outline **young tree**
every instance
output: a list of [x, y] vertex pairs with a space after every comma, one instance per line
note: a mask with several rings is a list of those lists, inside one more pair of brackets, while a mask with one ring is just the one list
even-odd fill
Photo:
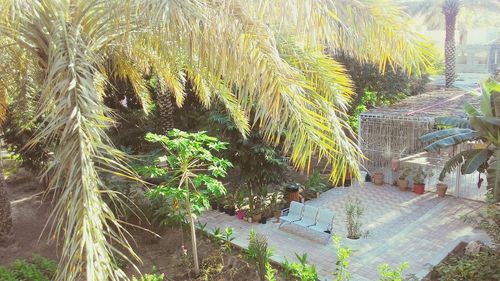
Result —
[[167, 154], [158, 158], [157, 164], [163, 164], [168, 172], [173, 176], [172, 180], [167, 183], [157, 186], [150, 192], [156, 195], [160, 194], [171, 198], [176, 201], [184, 203], [186, 219], [190, 226], [192, 248], [193, 254], [195, 275], [198, 275], [200, 271], [197, 250], [197, 245], [194, 218], [194, 215], [209, 207], [209, 196], [219, 196], [225, 193], [224, 185], [216, 178], [226, 176], [226, 169], [232, 165], [229, 161], [213, 156], [212, 151], [220, 151], [226, 148], [227, 144], [205, 134], [206, 132], [188, 133], [175, 129], [164, 135], [160, 135], [149, 133], [145, 136], [147, 141], [161, 144]]

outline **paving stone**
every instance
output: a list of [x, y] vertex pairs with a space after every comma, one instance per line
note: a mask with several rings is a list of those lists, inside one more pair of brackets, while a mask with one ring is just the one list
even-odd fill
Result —
[[[366, 210], [362, 220], [364, 229], [369, 231], [368, 237], [354, 241], [344, 238], [342, 244], [354, 249], [349, 260], [351, 272], [355, 281], [378, 280], [378, 264], [387, 263], [394, 267], [406, 261], [410, 263], [410, 267], [405, 273], [410, 274], [429, 269], [428, 262], [450, 243], [463, 236], [477, 236], [477, 240], [484, 240], [485, 234], [464, 223], [461, 217], [482, 206], [483, 203], [450, 197], [440, 198], [429, 192], [423, 195], [417, 195], [411, 192], [401, 192], [395, 187], [386, 185], [381, 187], [366, 183], [364, 186], [332, 189], [322, 194], [320, 198], [305, 202], [306, 204], [330, 210], [336, 213], [334, 232], [342, 237], [346, 237], [346, 225], [345, 204], [349, 198], [359, 198]], [[279, 224], [269, 222], [265, 225], [253, 223], [251, 224], [216, 211], [207, 211], [200, 217], [200, 221], [207, 224], [209, 229], [216, 227], [234, 227], [237, 234], [236, 243], [244, 247], [248, 245], [248, 235], [251, 229], [266, 236], [274, 253], [273, 259], [282, 263], [285, 258], [291, 261], [296, 261], [295, 254], [307, 253], [310, 261], [314, 263], [323, 280], [332, 280], [336, 259], [336, 251], [332, 243], [325, 245], [320, 242], [325, 239], [295, 226], [287, 226], [278, 229]]]

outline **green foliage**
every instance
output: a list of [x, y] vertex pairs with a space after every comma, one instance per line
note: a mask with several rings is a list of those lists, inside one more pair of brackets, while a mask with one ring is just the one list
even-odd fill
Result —
[[[206, 132], [188, 133], [175, 129], [168, 132], [166, 136], [149, 133], [145, 136], [147, 141], [161, 144], [167, 153], [159, 157], [154, 161], [153, 165], [145, 166], [140, 171], [150, 177], [158, 176], [163, 178], [166, 174], [170, 174], [170, 180], [157, 186], [148, 193], [151, 197], [162, 196], [170, 198], [174, 201], [181, 202], [189, 197], [190, 202], [195, 213], [199, 213], [205, 208], [209, 208], [209, 195], [219, 196], [225, 193], [224, 185], [216, 178], [226, 176], [226, 169], [232, 166], [230, 162], [224, 159], [214, 156], [211, 151], [220, 151], [225, 149], [227, 144], [205, 134]], [[164, 168], [160, 168], [161, 165], [168, 166]], [[190, 188], [184, 188], [185, 185]]]
[[164, 274], [159, 274], [157, 271], [156, 267], [153, 267], [152, 271], [150, 274], [146, 274], [142, 275], [138, 278], [137, 279], [134, 275], [132, 278], [132, 281], [164, 281], [165, 279], [165, 278]]
[[299, 255], [295, 253], [296, 258], [299, 260], [299, 263], [291, 263], [286, 259], [283, 265], [284, 271], [284, 275], [286, 280], [309, 281], [314, 281], [319, 280], [317, 272], [315, 266], [308, 264], [307, 258], [307, 254]]
[[346, 217], [347, 233], [347, 237], [351, 239], [358, 239], [365, 234], [361, 231], [362, 225], [361, 218], [365, 210], [359, 198], [349, 198], [345, 205]]
[[379, 265], [378, 269], [380, 273], [381, 277], [378, 281], [404, 281], [403, 271], [409, 267], [408, 263], [404, 262], [394, 269], [390, 267], [390, 265], [386, 263]]
[[315, 171], [311, 176], [310, 175], [304, 185], [306, 188], [311, 190], [315, 192], [320, 192], [324, 191], [327, 187], [327, 186], [323, 181], [319, 172], [320, 171]]
[[276, 281], [276, 277], [275, 275], [276, 271], [269, 262], [266, 265], [266, 275], [265, 277], [267, 281]]
[[231, 162], [240, 169], [240, 182], [247, 183], [250, 188], [257, 188], [272, 183], [280, 183], [284, 178], [284, 174], [288, 165], [288, 159], [281, 155], [279, 146], [278, 148], [268, 145], [256, 128], [252, 129], [246, 138], [243, 137], [235, 125], [233, 120], [228, 115], [215, 112], [211, 112], [209, 116], [213, 129], [226, 140], [230, 144], [227, 155]]
[[256, 234], [253, 227], [250, 232], [249, 239], [249, 244], [247, 250], [247, 255], [250, 260], [254, 262], [257, 268], [260, 280], [262, 281], [266, 281], [266, 275], [275, 276], [269, 272], [270, 262], [270, 258], [272, 255], [272, 251], [268, 247], [267, 239], [264, 235], [260, 234]]
[[11, 265], [7, 267], [0, 266], [0, 280], [5, 281], [49, 281], [53, 278], [57, 268], [57, 263], [53, 261], [44, 258], [40, 256], [35, 255], [29, 260], [17, 260]]
[[500, 280], [500, 256], [498, 253], [480, 252], [479, 254], [473, 255], [456, 256], [452, 257], [443, 264], [434, 269], [438, 272], [440, 281], [493, 281]]
[[404, 180], [410, 175], [411, 171], [412, 170], [408, 167], [403, 167], [402, 166], [401, 171], [399, 175], [399, 179], [401, 180]]
[[351, 249], [348, 247], [341, 247], [341, 238], [336, 233], [332, 238], [336, 251], [337, 256], [336, 269], [333, 274], [335, 278], [334, 281], [347, 281], [351, 280], [351, 275], [347, 268], [348, 268], [349, 264], [348, 258], [350, 257], [351, 253]]
[[197, 255], [195, 225], [194, 224], [193, 214], [199, 214], [205, 209], [209, 207], [209, 198], [212, 196], [219, 196], [225, 194], [226, 191], [223, 185], [217, 178], [226, 176], [226, 169], [232, 166], [231, 162], [213, 155], [213, 152], [218, 152], [226, 149], [227, 143], [218, 141], [216, 138], [208, 136], [205, 132], [189, 133], [175, 129], [167, 132], [167, 135], [160, 135], [149, 133], [145, 136], [147, 141], [160, 144], [166, 153], [156, 159], [153, 165], [163, 167], [172, 175], [168, 182], [157, 185], [148, 193], [151, 197], [163, 196], [171, 199], [175, 206], [183, 206], [178, 208], [179, 212], [187, 221], [191, 227], [192, 244], [195, 272], [198, 275], [199, 269]]
[[34, 122], [28, 122], [25, 124], [20, 124], [19, 120], [13, 120], [9, 114], [6, 122], [2, 125], [3, 133], [4, 131], [3, 137], [5, 141], [10, 149], [10, 154], [14, 156], [16, 160], [22, 161], [22, 166], [27, 168], [36, 172], [40, 171], [48, 162], [50, 158], [50, 147], [48, 147], [44, 144], [40, 143], [32, 144], [29, 143], [33, 137], [37, 128], [43, 127], [43, 123], [38, 121]]
[[476, 227], [485, 231], [489, 236], [492, 239], [493, 245], [498, 252], [500, 252], [500, 206], [493, 204], [489, 204], [485, 209], [480, 209], [475, 216], [468, 216], [465, 218], [466, 222], [473, 224]]
[[338, 56], [339, 61], [344, 64], [354, 84], [355, 90], [355, 95], [349, 113], [349, 125], [356, 130], [358, 129], [358, 116], [363, 112], [375, 106], [388, 105], [392, 104], [408, 96], [423, 93], [425, 85], [429, 80], [426, 74], [421, 77], [415, 76], [408, 76], [403, 69], [398, 68], [381, 73], [378, 65], [371, 64], [354, 59], [348, 56]]
[[415, 184], [424, 184], [426, 178], [434, 176], [432, 170], [427, 168], [423, 168], [420, 166], [414, 171], [413, 176], [413, 180]]
[[215, 227], [217, 228], [214, 228], [211, 234], [211, 236], [215, 242], [219, 245], [222, 251], [229, 251], [233, 248], [231, 243], [235, 238], [234, 233], [234, 229], [230, 227], [226, 227], [223, 232], [219, 227]]

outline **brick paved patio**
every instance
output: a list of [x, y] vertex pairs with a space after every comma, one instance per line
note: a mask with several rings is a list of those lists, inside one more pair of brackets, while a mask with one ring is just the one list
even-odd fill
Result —
[[[401, 192], [395, 187], [386, 185], [381, 187], [367, 183], [361, 187], [336, 188], [321, 194], [321, 198], [307, 201], [306, 204], [329, 209], [336, 213], [334, 232], [343, 237], [343, 244], [352, 248], [353, 252], [350, 258], [350, 271], [354, 281], [378, 280], [377, 266], [385, 262], [395, 266], [406, 261], [411, 265], [405, 273], [414, 274], [420, 278], [426, 275], [430, 267], [429, 262], [446, 252], [461, 240], [487, 240], [487, 236], [461, 221], [463, 216], [482, 206], [483, 203], [450, 197], [439, 198], [433, 193], [429, 192], [423, 195], [417, 195], [411, 192]], [[286, 259], [295, 261], [295, 254], [307, 253], [311, 264], [315, 264], [322, 280], [333, 280], [332, 273], [335, 269], [336, 255], [333, 243], [325, 244], [320, 242], [326, 238], [293, 226], [286, 226], [280, 230], [277, 223], [251, 224], [215, 211], [208, 211], [199, 219], [210, 229], [217, 227], [233, 227], [237, 237], [233, 242], [242, 247], [247, 247], [249, 230], [253, 227], [256, 232], [265, 234], [274, 253], [273, 259], [281, 263]], [[346, 238], [345, 215], [344, 206], [349, 197], [358, 197], [365, 208], [364, 223], [364, 230], [370, 231], [368, 237], [353, 241]]]

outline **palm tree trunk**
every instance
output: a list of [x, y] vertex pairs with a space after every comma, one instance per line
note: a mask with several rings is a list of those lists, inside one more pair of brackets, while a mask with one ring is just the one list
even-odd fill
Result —
[[459, 4], [458, 0], [448, 0], [444, 3], [442, 11], [445, 16], [446, 33], [445, 42], [445, 88], [451, 88], [456, 78], [456, 53], [455, 55], [456, 47], [455, 37], [456, 21], [457, 15], [459, 11]]
[[173, 109], [172, 98], [170, 94], [162, 89], [161, 85], [158, 85], [156, 89], [157, 93], [157, 101], [159, 113], [160, 121], [160, 126], [161, 134], [163, 134], [174, 127], [173, 116]]
[[7, 245], [12, 241], [13, 237], [13, 231], [11, 211], [10, 201], [9, 201], [5, 187], [5, 182], [2, 168], [0, 166], [0, 246]]

